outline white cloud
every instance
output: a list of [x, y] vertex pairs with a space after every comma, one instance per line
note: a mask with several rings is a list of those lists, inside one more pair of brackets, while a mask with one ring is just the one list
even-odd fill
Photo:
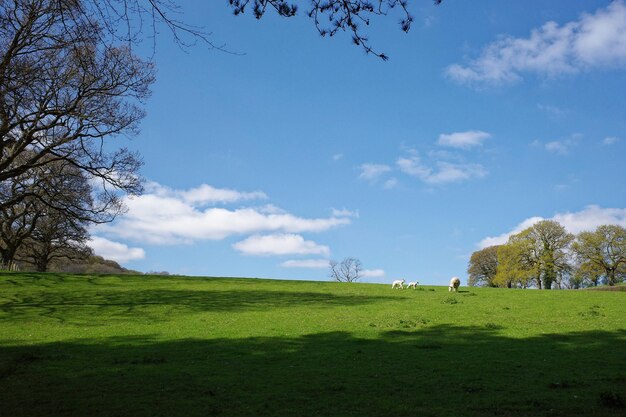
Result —
[[358, 218], [359, 216], [359, 212], [357, 211], [353, 211], [343, 208], [344, 209], [339, 209], [333, 208], [332, 211], [332, 216], [335, 217], [349, 217]]
[[484, 140], [491, 137], [489, 133], [482, 131], [466, 131], [464, 132], [456, 132], [449, 134], [440, 134], [437, 143], [438, 145], [443, 146], [465, 149], [468, 149], [475, 146], [481, 146]]
[[166, 187], [155, 182], [149, 182], [146, 186], [146, 192], [161, 197], [179, 199], [188, 204], [195, 205], [199, 205], [221, 203], [229, 203], [248, 200], [268, 199], [267, 195], [261, 191], [247, 192], [240, 192], [235, 190], [216, 188], [206, 184], [203, 184], [198, 187], [187, 190], [176, 190]]
[[[220, 207], [203, 207], [208, 200], [208, 195], [199, 196], [205, 191], [196, 192], [193, 190], [210, 190], [205, 186], [186, 191], [168, 189], [157, 185], [148, 189], [153, 192], [138, 196], [124, 198], [128, 211], [111, 224], [98, 225], [95, 229], [95, 233], [152, 244], [172, 244], [191, 243], [201, 240], [218, 240], [235, 235], [269, 232], [294, 233], [311, 232], [320, 232], [336, 227], [349, 224], [352, 220], [346, 216], [333, 216], [326, 218], [301, 218], [272, 205], [231, 209]], [[243, 199], [256, 193], [241, 193], [234, 191], [233, 198], [238, 195]]]
[[145, 251], [141, 248], [131, 248], [124, 244], [96, 236], [92, 236], [87, 243], [94, 251], [96, 255], [102, 256], [106, 259], [110, 259], [120, 263], [124, 263], [133, 260], [143, 259], [145, 256]]
[[337, 161], [343, 158], [343, 153], [337, 153], [333, 155], [332, 158], [335, 161]]
[[538, 28], [533, 29], [528, 38], [517, 38], [505, 36], [487, 46], [479, 57], [473, 60], [466, 66], [455, 64], [446, 68], [445, 72], [448, 77], [457, 82], [468, 84], [488, 84], [497, 85], [511, 83], [521, 80], [524, 73], [534, 73], [542, 76], [553, 77], [565, 74], [571, 74], [595, 68], [622, 68], [626, 66], [626, 4], [621, 0], [610, 2], [606, 8], [597, 10], [594, 14], [583, 14], [579, 19], [560, 26], [555, 22], [551, 21]]
[[318, 269], [329, 268], [329, 261], [326, 259], [305, 259], [303, 260], [289, 260], [284, 262], [280, 264], [281, 267], [288, 268], [301, 268]]
[[[612, 208], [602, 208], [596, 205], [591, 205], [578, 212], [571, 212], [559, 213], [547, 220], [554, 220], [560, 223], [568, 232], [576, 234], [582, 231], [588, 231], [593, 230], [601, 225], [610, 224], [616, 224], [626, 228], [626, 209]], [[523, 221], [510, 231], [494, 237], [488, 237], [480, 241], [478, 245], [481, 248], [506, 243], [510, 235], [518, 233], [538, 222], [545, 219], [541, 217], [532, 217]]]
[[560, 117], [565, 115], [569, 112], [556, 106], [539, 104], [537, 106], [539, 110], [543, 111], [549, 115], [553, 117]]
[[278, 255], [308, 255], [312, 254], [323, 255], [330, 255], [330, 250], [327, 246], [319, 245], [312, 241], [306, 241], [302, 236], [295, 234], [275, 234], [271, 235], [255, 235], [234, 244], [233, 248], [247, 255], [267, 256]]
[[619, 138], [615, 137], [607, 137], [602, 140], [603, 145], [612, 145], [618, 142], [619, 140]]
[[537, 140], [533, 141], [532, 146], [539, 147], [543, 146], [545, 150], [561, 155], [565, 155], [569, 153], [570, 149], [578, 144], [582, 138], [581, 134], [576, 133], [565, 139], [546, 142], [545, 144]]
[[401, 171], [407, 174], [418, 178], [428, 184], [440, 184], [463, 181], [475, 178], [481, 178], [487, 175], [487, 171], [481, 164], [470, 164], [453, 163], [442, 161], [435, 161], [436, 169], [431, 168], [422, 162], [418, 155], [413, 155], [409, 157], [398, 158], [397, 164]]
[[398, 183], [398, 180], [395, 178], [391, 178], [387, 180], [386, 180], [383, 185], [383, 188], [387, 189], [391, 189], [396, 187]]
[[548, 151], [554, 152], [560, 154], [566, 154], [568, 150], [568, 146], [565, 142], [559, 141], [552, 141], [545, 144], [545, 149]]
[[365, 163], [360, 166], [361, 172], [359, 176], [360, 179], [371, 180], [375, 180], [383, 174], [392, 170], [388, 165], [379, 164]]
[[370, 270], [366, 269], [361, 272], [361, 276], [365, 278], [375, 278], [384, 277], [386, 272], [382, 269], [376, 269]]
[[423, 179], [428, 178], [431, 174], [432, 170], [423, 164], [420, 157], [417, 155], [413, 155], [409, 157], [402, 157], [397, 159], [396, 163], [401, 171], [408, 175], [416, 177]]
[[478, 245], [481, 249], [489, 246], [498, 245], [506, 243], [511, 235], [519, 233], [527, 228], [540, 221], [545, 219], [541, 217], [532, 217], [527, 219], [526, 219], [516, 226], [510, 231], [497, 236], [488, 237], [480, 241]]

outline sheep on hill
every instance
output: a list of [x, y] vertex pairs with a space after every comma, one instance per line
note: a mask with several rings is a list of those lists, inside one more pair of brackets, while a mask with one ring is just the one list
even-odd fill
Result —
[[458, 291], [458, 289], [460, 285], [460, 279], [457, 277], [452, 277], [452, 278], [449, 285], [449, 292], [456, 291], [454, 292]]
[[392, 284], [392, 289], [396, 288], [403, 289], [404, 287], [405, 280], [403, 279], [399, 280], [395, 280]]

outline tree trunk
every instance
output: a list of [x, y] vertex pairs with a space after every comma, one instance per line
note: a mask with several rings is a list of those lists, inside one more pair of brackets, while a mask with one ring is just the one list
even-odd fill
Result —
[[614, 286], [615, 284], [615, 270], [612, 269], [608, 271], [607, 275], [608, 285], [610, 286]]
[[39, 272], [47, 272], [47, 268], [48, 262], [46, 261], [37, 260], [36, 265], [36, 271]]

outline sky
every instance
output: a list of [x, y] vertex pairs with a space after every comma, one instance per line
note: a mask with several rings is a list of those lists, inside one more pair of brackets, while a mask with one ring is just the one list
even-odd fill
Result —
[[127, 146], [143, 155], [144, 194], [126, 198], [127, 212], [112, 223], [93, 227], [91, 245], [97, 253], [134, 270], [201, 276], [229, 276], [328, 281], [328, 261], [354, 257], [363, 262], [363, 282], [389, 283], [399, 278], [431, 285], [446, 285], [452, 275], [467, 283], [467, 264], [472, 251], [506, 241], [507, 237], [542, 219], [556, 219], [573, 233], [610, 223], [626, 225], [626, 2], [585, 0], [447, 1], [436, 7], [428, 0], [408, 2], [415, 21], [409, 33], [401, 32], [396, 13], [373, 21], [366, 31], [373, 47], [391, 57], [385, 62], [354, 46], [346, 33], [323, 39], [306, 16], [307, 2], [300, 2], [300, 16], [286, 20], [270, 13], [256, 21], [250, 11], [235, 17], [225, 1], [181, 1], [180, 20], [203, 28], [226, 53], [201, 44], [181, 49], [163, 27], [156, 40], [137, 47], [137, 53], [153, 57], [159, 72], [137, 137], [112, 139], [113, 146]]

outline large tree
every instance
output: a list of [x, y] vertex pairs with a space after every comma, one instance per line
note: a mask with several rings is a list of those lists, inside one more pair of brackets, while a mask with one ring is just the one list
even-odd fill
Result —
[[551, 289], [554, 282], [560, 289], [563, 278], [572, 271], [569, 255], [569, 248], [574, 236], [566, 231], [564, 227], [554, 220], [543, 220], [519, 233], [511, 236], [499, 255], [499, 260], [502, 267], [496, 281], [500, 283], [519, 277], [526, 281], [531, 275], [537, 288]]
[[39, 218], [42, 214], [38, 207], [36, 200], [29, 198], [21, 201], [20, 204], [16, 204], [0, 208], [0, 264], [5, 265], [9, 265], [13, 263], [17, 252], [23, 243], [32, 233], [37, 224]]
[[548, 220], [544, 220], [535, 224], [529, 228], [528, 237], [534, 245], [534, 252], [538, 257], [543, 283], [543, 289], [551, 289], [553, 283], [555, 283], [560, 287], [561, 278], [567, 273], [571, 272], [571, 265], [568, 256], [568, 249], [575, 236], [566, 231], [564, 227], [556, 221]]
[[498, 267], [498, 249], [500, 245], [494, 245], [474, 252], [471, 256], [468, 267], [468, 273], [469, 277], [468, 282], [470, 286], [483, 285], [492, 287], [497, 285], [494, 281]]
[[602, 225], [592, 232], [582, 232], [577, 236], [573, 245], [573, 249], [579, 261], [586, 266], [586, 270], [594, 272], [596, 276], [600, 274], [604, 276], [608, 285], [612, 286], [626, 278], [626, 229], [618, 225]]
[[[372, 47], [364, 30], [372, 25], [376, 18], [384, 18], [391, 14], [397, 16], [400, 29], [406, 33], [410, 30], [413, 18], [409, 10], [409, 0], [310, 0], [306, 2], [291, 0], [226, 0], [227, 4], [231, 7], [235, 15], [240, 15], [250, 8], [255, 18], [261, 19], [269, 12], [288, 19], [295, 16], [300, 12], [300, 6], [304, 5], [305, 13], [311, 20], [315, 28], [321, 36], [333, 37], [339, 32], [345, 32], [350, 35], [353, 43], [367, 53], [372, 54], [384, 60], [388, 59], [387, 55]], [[173, 0], [81, 0], [82, 7], [80, 11], [98, 22], [108, 36], [116, 40], [131, 44], [146, 38], [154, 40], [161, 26], [167, 28], [177, 43], [184, 46], [200, 42], [212, 48], [226, 50], [224, 46], [213, 43], [209, 34], [201, 28], [190, 25], [179, 19], [182, 13], [180, 2]], [[432, 0], [435, 5], [441, 4], [443, 0]]]
[[[86, 174], [70, 162], [63, 160], [55, 160], [44, 165], [33, 168], [23, 174], [0, 183], [0, 201], [12, 203], [0, 205], [0, 255], [4, 264], [13, 261], [20, 248], [23, 260], [24, 253], [28, 253], [28, 259], [37, 259], [34, 263], [39, 263], [38, 268], [43, 268], [42, 254], [48, 251], [47, 258], [53, 257], [65, 248], [81, 246], [87, 238], [86, 230], [87, 224], [105, 222], [109, 221], [123, 209], [120, 201], [115, 195], [94, 195], [92, 184]], [[32, 250], [25, 252], [24, 245], [29, 246]]]
[[496, 273], [493, 279], [494, 285], [507, 288], [518, 287], [525, 288], [534, 284], [541, 289], [541, 281], [539, 269], [533, 250], [533, 246], [524, 233], [521, 233], [510, 237], [507, 243], [498, 247], [497, 252], [498, 265]]
[[62, 212], [46, 209], [44, 215], [40, 218], [29, 237], [23, 242], [16, 256], [20, 264], [27, 263], [33, 265], [35, 270], [39, 272], [46, 272], [52, 262], [60, 260], [72, 261], [85, 259], [93, 253], [86, 243], [89, 236], [86, 228], [86, 224], [77, 219], [69, 217]]
[[[133, 55], [130, 47], [107, 42], [100, 22], [87, 13], [82, 0], [15, 0], [0, 2], [0, 182], [22, 176], [29, 171], [55, 161], [66, 161], [93, 177], [100, 178], [106, 186], [132, 193], [141, 190], [141, 182], [137, 172], [141, 163], [137, 155], [124, 148], [113, 148], [106, 143], [115, 137], [134, 134], [144, 113], [139, 104], [150, 95], [149, 87], [154, 78], [153, 65]], [[0, 203], [8, 206], [14, 202], [5, 200]]]

